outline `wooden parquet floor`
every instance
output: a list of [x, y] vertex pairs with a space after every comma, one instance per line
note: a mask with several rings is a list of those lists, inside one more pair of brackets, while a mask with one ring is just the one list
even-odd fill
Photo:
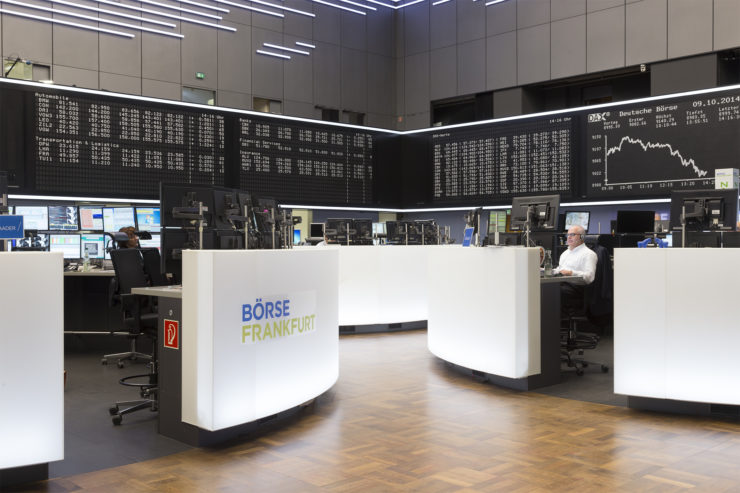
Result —
[[384, 492], [403, 491], [436, 492], [685, 491], [740, 491], [740, 424], [710, 419], [664, 415], [558, 398], [529, 392], [515, 392], [480, 383], [451, 370], [427, 351], [425, 331], [393, 334], [343, 337], [340, 342], [340, 379], [335, 387], [286, 426], [263, 433], [242, 442], [216, 448], [197, 449], [148, 461], [71, 477], [59, 478], [34, 486], [33, 491], [69, 492]]

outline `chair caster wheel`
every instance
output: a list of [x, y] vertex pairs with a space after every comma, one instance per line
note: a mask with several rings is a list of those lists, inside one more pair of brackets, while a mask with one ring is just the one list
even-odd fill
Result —
[[109, 408], [109, 414], [113, 416], [114, 415], [118, 414], [119, 411], [118, 406], [114, 406]]
[[117, 363], [118, 368], [120, 369], [124, 368], [124, 364], [122, 360], [119, 360]]
[[104, 359], [101, 359], [101, 365], [106, 365], [108, 364], [108, 360], [106, 358], [102, 358]]
[[601, 368], [602, 373], [607, 373], [609, 371], [609, 367], [605, 365], [602, 365]]
[[112, 423], [115, 425], [120, 425], [122, 422], [122, 416], [120, 415], [114, 415], [112, 418]]

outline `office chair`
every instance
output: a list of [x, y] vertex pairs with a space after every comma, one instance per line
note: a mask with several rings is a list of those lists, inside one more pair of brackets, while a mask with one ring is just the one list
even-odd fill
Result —
[[585, 350], [595, 349], [599, 343], [600, 335], [595, 333], [582, 331], [581, 327], [587, 325], [603, 328], [605, 323], [610, 319], [613, 312], [613, 273], [610, 256], [606, 248], [590, 242], [586, 245], [597, 253], [597, 263], [594, 281], [590, 284], [584, 287], [583, 304], [579, 309], [569, 310], [566, 325], [561, 331], [561, 359], [567, 366], [575, 369], [577, 375], [582, 376], [585, 368], [591, 365], [600, 367], [602, 372], [608, 372], [609, 368], [606, 364], [586, 360], [582, 357]]
[[[142, 409], [150, 409], [155, 412], [158, 408], [157, 393], [157, 344], [156, 340], [158, 320], [158, 314], [152, 310], [152, 305], [149, 298], [131, 294], [131, 289], [135, 287], [144, 287], [148, 285], [143, 266], [140, 251], [136, 249], [121, 249], [111, 251], [111, 257], [119, 286], [120, 298], [123, 316], [123, 322], [134, 340], [140, 335], [145, 335], [153, 340], [153, 354], [149, 355], [133, 352], [133, 356], [138, 358], [143, 356], [150, 360], [149, 367], [149, 373], [124, 377], [119, 380], [122, 385], [138, 387], [142, 399], [130, 401], [119, 401], [109, 409], [113, 423], [117, 425], [121, 423], [123, 415]], [[146, 383], [137, 383], [132, 380], [146, 378]], [[125, 356], [131, 353], [120, 353]], [[121, 355], [107, 355], [112, 357]]]
[[154, 286], [163, 286], [169, 284], [167, 277], [161, 272], [161, 259], [159, 251], [157, 248], [142, 248], [141, 252], [143, 260], [143, 265], [145, 273], [149, 281], [149, 285]]
[[[122, 303], [123, 295], [129, 295], [131, 288], [148, 286], [149, 284], [143, 269], [140, 250], [136, 249], [116, 249], [110, 251], [111, 257], [115, 272], [115, 276], [111, 281], [109, 288], [109, 306], [121, 304], [124, 314], [127, 309]], [[136, 342], [142, 331], [134, 330], [128, 330], [127, 338], [130, 342], [130, 350], [125, 352], [104, 355], [101, 361], [102, 365], [107, 365], [109, 359], [118, 359], [117, 366], [123, 368], [125, 360], [135, 360], [151, 361], [151, 355], [137, 351]]]

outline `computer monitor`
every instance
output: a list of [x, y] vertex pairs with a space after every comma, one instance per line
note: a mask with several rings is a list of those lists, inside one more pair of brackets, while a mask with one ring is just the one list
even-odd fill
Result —
[[560, 199], [560, 195], [547, 195], [541, 196], [515, 197], [512, 202], [511, 222], [510, 226], [511, 230], [517, 231], [521, 231], [525, 230], [527, 221], [529, 219], [530, 226], [530, 231], [542, 231], [553, 230], [557, 227], [558, 211]]
[[346, 218], [329, 218], [326, 223], [325, 234], [328, 243], [332, 243], [347, 244], [348, 240], [349, 230], [352, 226], [352, 219]]
[[311, 223], [310, 226], [310, 234], [309, 236], [313, 238], [323, 238], [324, 236], [324, 223]]
[[373, 236], [378, 237], [378, 236], [382, 237], [386, 235], [386, 223], [384, 222], [374, 222], [373, 225]]
[[24, 229], [27, 229], [41, 231], [49, 230], [48, 214], [48, 210], [47, 206], [15, 206], [15, 214], [24, 216]]
[[137, 231], [159, 232], [161, 228], [160, 215], [160, 207], [136, 207], [135, 210], [136, 211]]
[[80, 229], [84, 231], [103, 231], [104, 228], [103, 223], [103, 206], [80, 205], [79, 208]]
[[86, 252], [89, 259], [102, 259], [106, 258], [106, 253], [105, 251], [106, 243], [109, 238], [107, 235], [101, 234], [83, 234], [81, 236], [81, 247], [80, 252], [83, 258], [84, 258]]
[[351, 224], [350, 239], [350, 243], [361, 245], [371, 245], [373, 236], [372, 225], [373, 224], [371, 219], [353, 219]]
[[235, 219], [244, 216], [236, 190], [214, 190], [214, 227], [218, 229], [227, 230], [242, 229], [244, 225], [244, 221], [239, 221]]
[[156, 248], [161, 249], [161, 239], [159, 234], [151, 234], [151, 239], [140, 239], [139, 244], [141, 248]]
[[34, 231], [29, 232], [29, 229], [25, 229], [26, 237], [22, 239], [15, 240], [15, 247], [24, 248], [34, 248], [42, 250], [48, 250], [49, 244], [49, 236], [48, 234], [33, 232]]
[[48, 207], [49, 230], [74, 231], [78, 231], [79, 227], [78, 222], [78, 211], [76, 206], [67, 206], [56, 205]]
[[655, 211], [643, 211], [617, 210], [616, 233], [624, 234], [625, 233], [633, 233], [640, 234], [653, 232], [655, 228]]
[[50, 234], [49, 251], [52, 252], [62, 252], [65, 259], [77, 259], [81, 258], [81, 238], [79, 234]]
[[128, 227], [135, 227], [135, 222], [134, 207], [103, 207], [103, 226], [105, 232], [118, 232], [121, 228]]
[[577, 225], [582, 227], [584, 231], [588, 232], [590, 219], [590, 212], [586, 211], [568, 211], [565, 215], [565, 220], [564, 231], [568, 231], [572, 226]]
[[293, 229], [293, 245], [300, 245], [301, 241], [301, 230], [297, 229]]
[[738, 208], [738, 189], [711, 189], [713, 190], [690, 191], [675, 191], [671, 193], [671, 204], [670, 229], [681, 229], [681, 216], [685, 210], [686, 230], [697, 231], [719, 230], [732, 231], [737, 230]]
[[488, 227], [488, 233], [491, 234], [495, 233], [496, 231], [501, 232], [506, 232], [506, 222], [507, 216], [511, 212], [507, 210], [489, 210]]

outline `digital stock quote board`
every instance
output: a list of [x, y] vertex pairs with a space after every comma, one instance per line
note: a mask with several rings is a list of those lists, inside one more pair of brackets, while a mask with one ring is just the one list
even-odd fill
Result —
[[33, 92], [33, 124], [32, 133], [35, 187], [38, 191], [89, 194], [121, 195], [157, 197], [160, 182], [224, 185], [224, 117], [215, 113], [137, 101], [60, 91], [51, 93]]
[[433, 160], [433, 203], [438, 204], [467, 203], [488, 203], [508, 200], [518, 195], [559, 193], [564, 197], [569, 197], [572, 190], [575, 142], [573, 117], [569, 115], [551, 116], [491, 123], [436, 131], [430, 135]]
[[667, 196], [673, 189], [714, 189], [715, 169], [740, 168], [740, 92], [736, 89], [653, 101], [654, 102], [606, 108], [601, 111], [587, 113], [586, 133], [587, 175], [587, 197]]
[[287, 197], [299, 203], [316, 204], [369, 205], [374, 204], [373, 185], [374, 172], [373, 145], [373, 134], [365, 129], [315, 124], [284, 119], [278, 120], [255, 116], [249, 117], [239, 117], [239, 188], [269, 197]]

